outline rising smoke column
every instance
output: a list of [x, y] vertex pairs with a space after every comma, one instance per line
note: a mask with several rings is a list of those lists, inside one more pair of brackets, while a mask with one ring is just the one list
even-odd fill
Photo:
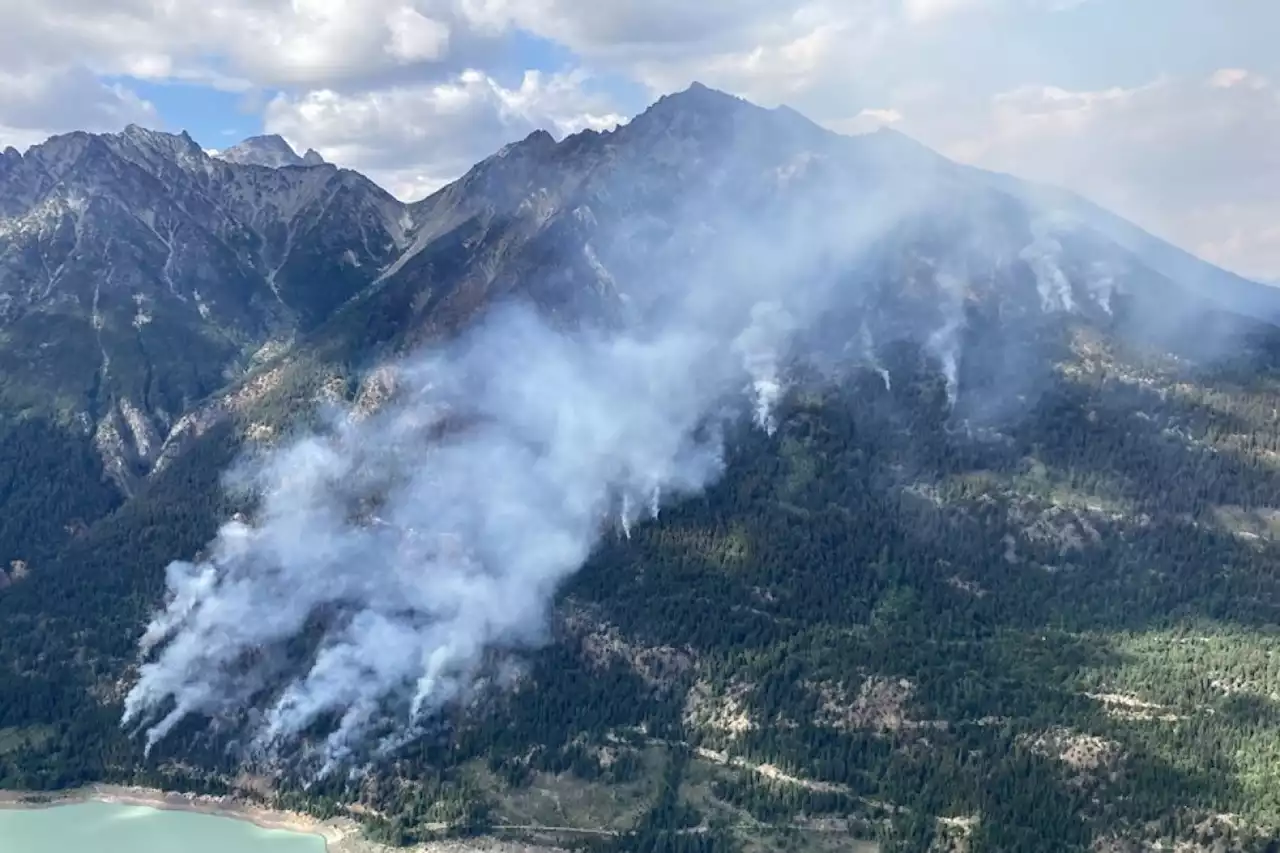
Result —
[[886, 391], [890, 391], [892, 387], [891, 376], [886, 368], [880, 363], [875, 351], [875, 344], [870, 327], [864, 318], [860, 326], [859, 339], [862, 359], [879, 375]]
[[946, 394], [949, 407], [954, 410], [957, 402], [959, 387], [959, 362], [963, 343], [962, 338], [967, 322], [965, 311], [965, 281], [949, 273], [941, 272], [936, 276], [943, 298], [939, 305], [942, 316], [942, 325], [933, 331], [928, 338], [927, 346], [940, 361], [945, 381]]
[[1072, 285], [1059, 264], [1064, 249], [1054, 235], [1053, 226], [1051, 220], [1032, 220], [1033, 241], [1019, 252], [1019, 256], [1031, 269], [1035, 277], [1042, 308], [1045, 313], [1057, 311], [1073, 312], [1076, 308]]
[[[585, 562], [621, 493], [639, 505], [702, 487], [721, 470], [720, 444], [704, 421], [720, 396], [737, 388], [742, 372], [727, 343], [690, 328], [670, 328], [645, 336], [566, 335], [551, 331], [530, 312], [512, 309], [499, 313], [457, 346], [398, 366], [399, 396], [371, 418], [337, 418], [330, 428], [246, 461], [237, 478], [261, 497], [253, 523], [231, 522], [222, 528], [203, 563], [175, 562], [168, 567], [169, 603], [153, 620], [143, 639], [140, 678], [125, 700], [124, 725], [145, 727], [148, 749], [191, 714], [233, 714], [253, 701], [265, 706], [254, 743], [269, 755], [322, 717], [339, 719], [323, 750], [327, 767], [340, 760], [392, 711], [402, 731], [470, 688], [491, 651], [525, 647], [542, 640], [549, 605], [558, 584]], [[285, 643], [318, 630], [318, 648], [304, 667], [282, 654]]]
[[779, 302], [769, 301], [756, 303], [750, 311], [750, 325], [733, 341], [733, 349], [741, 357], [743, 366], [750, 378], [748, 393], [754, 401], [754, 418], [756, 425], [771, 436], [776, 430], [775, 408], [782, 398], [784, 390], [781, 368], [784, 348], [791, 333], [795, 328], [795, 320]]

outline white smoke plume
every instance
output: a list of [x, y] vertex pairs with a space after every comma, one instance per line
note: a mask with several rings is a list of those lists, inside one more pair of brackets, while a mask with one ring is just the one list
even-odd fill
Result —
[[1099, 262], [1093, 265], [1092, 274], [1086, 283], [1089, 290], [1094, 300], [1108, 316], [1113, 316], [1112, 300], [1116, 292], [1117, 270], [1110, 264]]
[[860, 326], [859, 339], [862, 359], [880, 376], [886, 391], [892, 390], [891, 376], [888, 371], [880, 362], [876, 354], [874, 339], [870, 327], [864, 318]]
[[635, 514], [631, 499], [630, 494], [624, 493], [622, 497], [622, 506], [619, 515], [619, 519], [622, 531], [626, 539], [631, 539], [632, 525], [635, 519]]
[[[618, 516], [619, 525], [625, 538], [630, 540], [633, 526], [640, 516], [636, 501], [631, 492], [623, 491], [621, 499], [621, 506]], [[660, 485], [655, 485], [650, 492], [648, 500], [648, 512], [650, 520], [656, 520], [660, 514], [662, 492]]]
[[959, 385], [959, 362], [962, 346], [962, 336], [967, 322], [964, 308], [965, 284], [963, 280], [948, 273], [939, 272], [937, 278], [942, 291], [943, 299], [940, 305], [943, 315], [943, 324], [930, 335], [927, 346], [940, 361], [946, 385], [946, 394], [949, 407], [954, 409], [958, 399]]
[[752, 307], [750, 325], [734, 340], [733, 349], [741, 356], [744, 367], [751, 379], [749, 391], [754, 401], [754, 418], [758, 427], [771, 436], [776, 430], [775, 410], [785, 390], [781, 373], [781, 364], [788, 337], [795, 328], [794, 318], [778, 302], [759, 302]]
[[1044, 220], [1032, 220], [1033, 241], [1022, 249], [1019, 254], [1020, 258], [1029, 265], [1035, 276], [1042, 308], [1046, 312], [1057, 311], [1070, 312], [1076, 309], [1071, 282], [1061, 268], [1060, 263], [1063, 247], [1054, 236], [1051, 224]]
[[[141, 643], [144, 655], [155, 651], [126, 700], [124, 724], [145, 726], [148, 749], [189, 715], [235, 713], [272, 687], [256, 741], [268, 754], [323, 717], [339, 719], [323, 750], [327, 763], [340, 762], [389, 710], [397, 714], [401, 731], [463, 693], [481, 672], [489, 652], [539, 643], [555, 586], [584, 563], [620, 497], [656, 513], [659, 497], [699, 489], [721, 469], [719, 439], [704, 423], [718, 396], [735, 390], [742, 372], [726, 343], [689, 328], [669, 328], [647, 337], [554, 333], [529, 311], [506, 309], [447, 351], [400, 365], [402, 395], [371, 418], [339, 418], [328, 431], [301, 439], [246, 464], [241, 476], [262, 498], [252, 525], [234, 521], [223, 527], [203, 563], [174, 562], [167, 570], [171, 601], [154, 619]], [[282, 660], [282, 645], [314, 631], [318, 649], [300, 675]]]
[[1077, 297], [1094, 304], [1108, 316], [1113, 316], [1113, 298], [1118, 289], [1117, 281], [1124, 275], [1125, 269], [1111, 260], [1095, 261], [1086, 272], [1076, 274], [1074, 279], [1063, 270], [1064, 248], [1059, 238], [1061, 234], [1069, 234], [1080, 226], [1070, 218], [1055, 214], [1048, 214], [1031, 220], [1033, 241], [1019, 252], [1019, 257], [1028, 264], [1034, 274], [1043, 311], [1076, 312], [1080, 307]]

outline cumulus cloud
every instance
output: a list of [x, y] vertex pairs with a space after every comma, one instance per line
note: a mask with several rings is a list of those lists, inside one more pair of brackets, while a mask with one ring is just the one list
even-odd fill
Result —
[[672, 0], [619, 0], [609, 3], [584, 3], [573, 0], [473, 0], [466, 5], [472, 18], [494, 27], [517, 26], [564, 44], [584, 56], [596, 59], [607, 57], [626, 59], [659, 51], [671, 54], [692, 51], [705, 54], [709, 49], [737, 46], [756, 40], [768, 30], [787, 27], [791, 19], [808, 15], [809, 9], [822, 3], [779, 3], [766, 0], [725, 0], [695, 4]]
[[449, 0], [213, 0], [197, 3], [155, 3], [148, 0], [114, 0], [104, 3], [82, 0], [50, 0], [38, 3], [6, 4], [0, 36], [0, 125], [9, 141], [36, 142], [51, 131], [70, 129], [113, 130], [132, 120], [156, 126], [163, 122], [125, 86], [104, 85], [94, 78], [122, 77], [148, 81], [179, 81], [250, 94], [283, 87], [297, 93], [315, 89], [354, 92], [454, 73], [477, 63], [491, 69], [502, 64], [500, 34], [482, 33], [469, 25], [460, 3]]
[[177, 78], [246, 86], [331, 86], [388, 79], [408, 66], [438, 66], [496, 57], [482, 46], [493, 34], [481, 34], [470, 25], [462, 3], [451, 0], [214, 0], [198, 3], [157, 3], [129, 0], [100, 3], [87, 0], [51, 0], [5, 9], [6, 27], [0, 35], [0, 63], [12, 67], [38, 62], [82, 64], [99, 72], [155, 79]]
[[312, 91], [299, 96], [280, 95], [267, 106], [265, 118], [266, 128], [285, 137], [299, 149], [313, 148], [331, 161], [363, 170], [401, 198], [418, 198], [463, 173], [469, 166], [503, 146], [541, 128], [563, 135], [587, 128], [608, 129], [622, 120], [603, 97], [589, 94], [585, 73], [550, 74], [528, 71], [517, 87], [508, 88], [479, 70], [468, 70], [442, 83], [402, 86], [349, 95], [329, 90]]
[[35, 64], [81, 64], [96, 71], [152, 79], [203, 80], [223, 86], [295, 86], [307, 88], [358, 88], [438, 71], [455, 74], [465, 68], [504, 65], [510, 45], [502, 39], [517, 29], [563, 45], [590, 65], [618, 70], [656, 69], [655, 62], [725, 64], [733, 56], [788, 56], [785, 47], [814, 41], [822, 33], [840, 32], [846, 50], [860, 51], [859, 44], [884, 26], [931, 22], [976, 9], [1055, 8], [1064, 0], [714, 0], [693, 4], [668, 0], [622, 0], [592, 4], [577, 0], [205, 0], [199, 3], [158, 3], [147, 0], [47, 0], [5, 8], [5, 28], [0, 33], [0, 66], [14, 68]]
[[106, 84], [84, 69], [37, 68], [17, 73], [0, 70], [0, 147], [12, 146], [21, 150], [54, 134], [74, 130], [114, 130], [131, 122], [154, 125], [159, 120], [154, 106], [120, 84]]
[[847, 87], [856, 77], [853, 70], [868, 66], [885, 50], [896, 30], [894, 20], [881, 14], [877, 8], [859, 10], [855, 8], [832, 9], [816, 4], [786, 20], [754, 32], [745, 32], [742, 43], [723, 46], [713, 50], [672, 55], [652, 54], [635, 58], [628, 70], [654, 93], [673, 90], [694, 79], [770, 106], [785, 100], [802, 107], [814, 100], [814, 96], [829, 82], [840, 81]]
[[877, 80], [880, 66], [900, 67], [921, 50], [927, 58], [940, 31], [933, 25], [967, 19], [989, 25], [991, 18], [976, 13], [1044, 12], [1064, 6], [1063, 0], [793, 0], [784, 3], [759, 0], [714, 0], [693, 4], [664, 0], [622, 0], [594, 5], [573, 0], [469, 0], [470, 15], [493, 26], [517, 27], [566, 45], [590, 63], [628, 74], [656, 94], [678, 89], [695, 79], [769, 105], [784, 97], [807, 99], [820, 93], [826, 100], [823, 110], [839, 109], [843, 100], [856, 99], [867, 75]]
[[851, 43], [866, 35], [858, 30], [871, 22], [911, 26], [938, 21], [964, 12], [1059, 9], [1071, 0], [794, 0], [780, 3], [767, 0], [712, 0], [698, 4], [667, 0], [623, 0], [595, 5], [574, 0], [467, 0], [464, 5], [470, 18], [493, 27], [515, 26], [564, 44], [586, 58], [620, 63], [652, 61], [660, 57], [694, 59], [761, 49], [774, 49], [825, 28], [837, 27], [845, 31]]

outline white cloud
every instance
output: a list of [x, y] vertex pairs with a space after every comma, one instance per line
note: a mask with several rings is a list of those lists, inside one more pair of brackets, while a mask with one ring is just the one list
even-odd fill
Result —
[[705, 0], [696, 4], [679, 0], [614, 0], [592, 3], [581, 0], [459, 0], [473, 26], [518, 27], [566, 45], [591, 63], [629, 72], [659, 92], [696, 79], [734, 89], [736, 93], [767, 101], [772, 93], [803, 90], [835, 72], [840, 73], [873, 60], [894, 59], [882, 50], [895, 38], [903, 49], [930, 35], [932, 25], [973, 13], [1040, 12], [1078, 4], [1084, 0], [771, 0]]
[[418, 10], [405, 6], [392, 11], [386, 18], [390, 36], [388, 51], [393, 58], [405, 62], [434, 61], [445, 57], [449, 45], [450, 29], [447, 24], [424, 15]]
[[[492, 28], [518, 27], [554, 40], [591, 59], [634, 57], [654, 54], [703, 53], [718, 47], [739, 46], [755, 37], [751, 34], [784, 25], [789, 18], [803, 14], [812, 3], [789, 3], [772, 0], [715, 0], [695, 4], [680, 0], [611, 0], [607, 2], [584, 2], [580, 0], [464, 0], [462, 5], [470, 19]], [[870, 0], [849, 0], [854, 5]]]
[[691, 52], [678, 56], [658, 54], [633, 60], [628, 70], [655, 94], [678, 89], [695, 79], [766, 105], [807, 99], [828, 80], [850, 80], [854, 69], [870, 64], [884, 48], [893, 32], [894, 21], [869, 8], [857, 16], [852, 6], [836, 11], [813, 5], [799, 14], [753, 33], [745, 33], [743, 43], [710, 52]]
[[463, 56], [477, 38], [467, 33], [468, 19], [454, 0], [201, 0], [197, 2], [148, 2], [144, 0], [43, 0], [37, 3], [4, 3], [5, 28], [0, 34], [0, 66], [19, 67], [25, 64], [82, 64], [102, 73], [127, 74], [147, 79], [171, 78], [227, 81], [231, 84], [333, 86], [352, 81], [375, 80], [411, 65], [439, 63]]
[[904, 10], [909, 20], [920, 23], [936, 20], [956, 12], [975, 7], [985, 6], [988, 0], [904, 0]]
[[131, 122], [156, 125], [159, 119], [153, 105], [140, 98], [123, 86], [105, 84], [85, 70], [36, 68], [20, 73], [0, 71], [0, 147], [12, 146], [21, 150], [54, 134], [80, 129], [92, 131], [115, 130]]
[[1280, 274], [1280, 108], [1280, 88], [1263, 76], [1240, 69], [1222, 69], [1202, 79], [1161, 78], [1142, 86], [1073, 92], [1050, 86], [1025, 86], [994, 97], [981, 109], [921, 104], [905, 112], [904, 128], [957, 159], [1074, 189], [1174, 242], [1247, 275], [1270, 277]]
[[908, 20], [918, 24], [933, 23], [962, 12], [988, 11], [993, 12], [1016, 12], [1020, 11], [1041, 12], [1051, 12], [1066, 11], [1091, 1], [1089, 0], [902, 0], [902, 6]]
[[711, 0], [694, 4], [680, 0], [614, 0], [592, 4], [578, 0], [462, 0], [473, 22], [493, 27], [518, 27], [569, 47], [595, 68], [621, 73], [643, 84], [652, 95], [679, 89], [695, 80], [768, 104], [803, 95], [835, 74], [842, 75], [879, 57], [888, 35], [912, 24], [901, 0]]
[[892, 108], [868, 108], [860, 111], [852, 117], [827, 123], [828, 128], [839, 133], [848, 134], [858, 134], [870, 132], [883, 127], [890, 127], [900, 124], [904, 118], [901, 112]]
[[622, 120], [603, 100], [586, 93], [584, 74], [547, 75], [528, 71], [517, 88], [507, 88], [480, 71], [469, 70], [443, 83], [403, 86], [350, 95], [327, 90], [313, 91], [299, 97], [280, 95], [266, 107], [267, 131], [281, 134], [300, 150], [312, 146], [330, 161], [362, 170], [400, 197], [417, 198], [435, 189], [500, 147], [543, 127], [561, 136], [588, 127], [605, 130]]
[[1280, 284], [1280, 212], [1275, 204], [1238, 205], [1226, 203], [1201, 207], [1184, 215], [1181, 230], [1185, 233], [1188, 247], [1205, 259], [1259, 280]]

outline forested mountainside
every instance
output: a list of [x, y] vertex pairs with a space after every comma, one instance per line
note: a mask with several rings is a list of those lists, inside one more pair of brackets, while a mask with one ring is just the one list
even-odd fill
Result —
[[[362, 819], [376, 838], [403, 845], [447, 834], [490, 833], [602, 850], [961, 850], [1274, 850], [1280, 826], [1280, 477], [1280, 338], [1271, 291], [1238, 279], [1216, 300], [1218, 272], [1082, 205], [950, 163], [894, 133], [835, 137], [786, 109], [771, 111], [695, 86], [607, 134], [531, 135], [425, 201], [403, 207], [356, 175], [326, 165], [270, 167], [212, 160], [186, 139], [143, 131], [58, 138], [0, 166], [5, 416], [0, 465], [5, 574], [0, 591], [0, 788], [51, 789], [104, 780], [223, 792]], [[390, 358], [466, 334], [501, 304], [528, 304], [567, 336], [586, 328], [652, 328], [680, 311], [727, 329], [776, 297], [795, 327], [767, 377], [780, 394], [761, 420], [730, 401], [723, 440], [723, 474], [703, 490], [607, 528], [584, 567], [558, 586], [543, 643], [519, 652], [519, 673], [504, 686], [444, 707], [427, 728], [358, 776], [300, 777], [289, 762], [245, 761], [243, 719], [189, 717], [150, 751], [119, 719], [137, 672], [139, 635], [166, 597], [166, 564], [200, 555], [233, 512], [253, 520], [254, 501], [222, 489], [223, 475], [246, 449], [285, 445], [324, 403], [369, 417], [398, 399]], [[133, 369], [144, 346], [165, 354], [166, 370]], [[98, 439], [110, 423], [134, 438], [112, 446]], [[321, 741], [336, 720], [321, 718], [307, 734]], [[109, 447], [130, 447], [125, 477]]]

